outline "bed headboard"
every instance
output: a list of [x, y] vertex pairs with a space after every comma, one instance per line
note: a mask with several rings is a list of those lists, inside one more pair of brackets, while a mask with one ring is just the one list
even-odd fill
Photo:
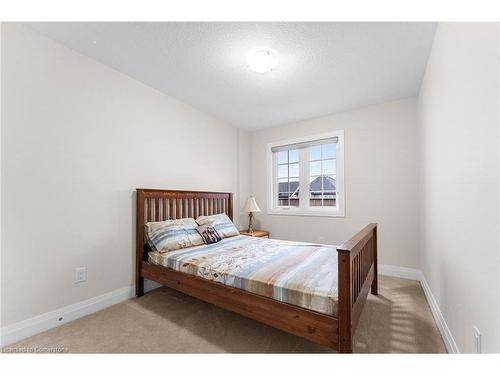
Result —
[[196, 218], [202, 215], [211, 215], [221, 213], [226, 213], [232, 221], [233, 217], [233, 210], [232, 193], [167, 190], [145, 189], [137, 189], [137, 218], [136, 237], [137, 255], [136, 260], [138, 267], [144, 258], [144, 224], [148, 222], [185, 218]]

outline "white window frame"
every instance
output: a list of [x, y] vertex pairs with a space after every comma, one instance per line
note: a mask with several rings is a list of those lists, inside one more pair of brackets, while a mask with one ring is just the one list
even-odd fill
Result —
[[[298, 138], [284, 140], [267, 144], [266, 154], [267, 172], [267, 213], [274, 215], [293, 215], [316, 216], [345, 217], [345, 195], [344, 172], [344, 130], [336, 130], [328, 133], [319, 134]], [[273, 147], [285, 146], [298, 143], [319, 141], [324, 139], [337, 137], [336, 154], [336, 207], [309, 206], [309, 153], [308, 148], [299, 149], [299, 181], [300, 185], [299, 190], [299, 206], [278, 206], [276, 167], [275, 153], [271, 152]]]

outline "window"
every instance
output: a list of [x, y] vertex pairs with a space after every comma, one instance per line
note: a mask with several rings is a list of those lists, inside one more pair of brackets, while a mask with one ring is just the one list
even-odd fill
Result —
[[272, 214], [307, 215], [322, 216], [344, 216], [343, 149], [344, 131], [336, 131], [331, 133], [273, 143], [268, 145], [267, 153], [268, 167], [268, 212]]

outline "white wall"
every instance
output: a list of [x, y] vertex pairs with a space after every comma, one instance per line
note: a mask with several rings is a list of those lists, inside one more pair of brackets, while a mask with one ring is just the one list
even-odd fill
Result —
[[[2, 175], [2, 287], [2, 326], [130, 285], [133, 281], [135, 204], [134, 189], [138, 187], [224, 191], [239, 192], [238, 162], [245, 164], [246, 152], [238, 152], [238, 144], [248, 142], [246, 134], [130, 78], [18, 25], [2, 24], [2, 135], [1, 139]], [[88, 282], [75, 285], [73, 281], [75, 267], [88, 266]]]
[[[256, 226], [271, 231], [273, 238], [338, 244], [348, 239], [370, 222], [379, 222], [379, 263], [411, 267], [418, 267], [417, 238], [417, 202], [418, 198], [417, 183], [417, 104], [416, 97], [328, 116], [251, 133], [251, 190], [264, 212], [256, 214]], [[270, 142], [326, 132], [338, 129], [345, 129], [345, 166], [346, 218], [273, 215], [265, 213], [266, 203], [266, 145]]]
[[[2, 118], [3, 118], [2, 113], [2, 61], [2, 31], [3, 29], [1, 21], [0, 24], [0, 168], [2, 163]], [[1, 257], [2, 249], [2, 215], [0, 214], [0, 327], [2, 326], [1, 321], [2, 323], [2, 300], [1, 296], [2, 286], [2, 279], [1, 275], [2, 265], [2, 255]], [[2, 212], [2, 183], [1, 185], [2, 177], [2, 167], [0, 170], [0, 213]], [[0, 347], [2, 344], [2, 338], [0, 333]]]
[[431, 54], [419, 98], [419, 123], [421, 182], [420, 191], [421, 213], [420, 217], [421, 257], [422, 270], [461, 351], [473, 352], [473, 325], [477, 325], [483, 336], [483, 352], [500, 352], [499, 319], [499, 241], [498, 237], [499, 193], [499, 117], [499, 32], [497, 24], [473, 24], [445, 23], [438, 26]]

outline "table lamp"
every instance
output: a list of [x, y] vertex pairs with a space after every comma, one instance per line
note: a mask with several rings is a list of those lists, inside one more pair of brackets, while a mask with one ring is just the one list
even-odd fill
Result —
[[247, 201], [244, 207], [244, 212], [248, 212], [249, 214], [249, 226], [248, 231], [249, 233], [253, 233], [252, 223], [253, 213], [256, 212], [261, 212], [260, 208], [259, 208], [255, 199], [252, 195], [247, 200]]

